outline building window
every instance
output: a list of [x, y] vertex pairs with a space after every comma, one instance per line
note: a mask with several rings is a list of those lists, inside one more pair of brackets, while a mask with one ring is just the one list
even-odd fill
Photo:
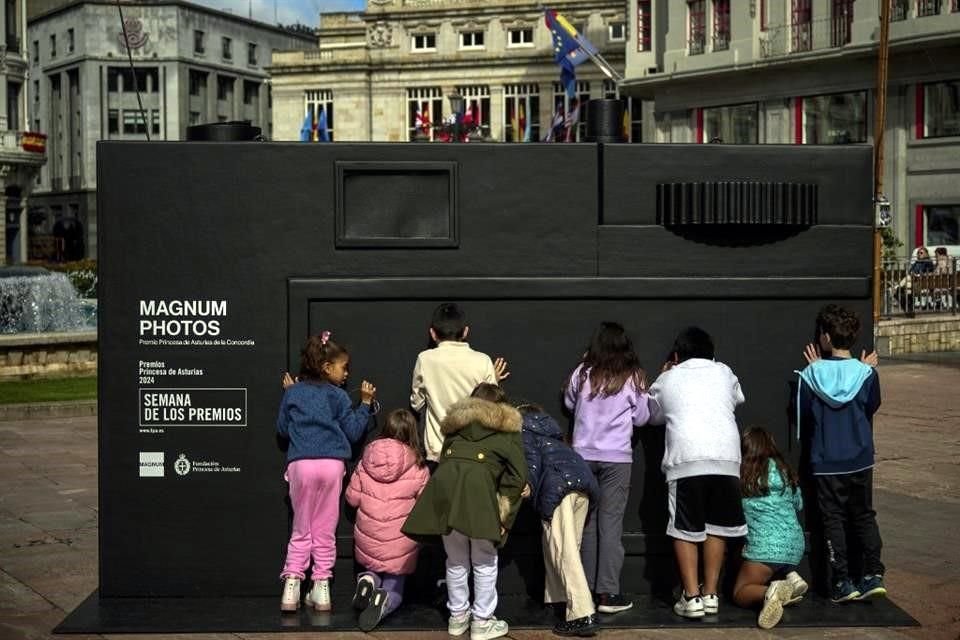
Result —
[[918, 0], [917, 5], [917, 17], [923, 17], [934, 16], [939, 14], [941, 10], [941, 0]]
[[40, 53], [39, 50], [39, 41], [35, 40], [33, 43], [32, 51], [33, 51], [32, 59], [32, 63], [36, 66], [39, 62]]
[[757, 0], [759, 5], [760, 31], [767, 31], [768, 27], [768, 0]]
[[113, 135], [119, 134], [119, 109], [108, 109], [108, 134]]
[[189, 96], [200, 96], [205, 91], [207, 80], [207, 73], [192, 69], [189, 69]]
[[458, 86], [455, 91], [465, 98], [465, 109], [464, 120], [468, 119], [475, 126], [479, 126], [482, 134], [486, 138], [491, 137], [490, 120], [491, 111], [490, 106], [490, 94], [489, 87], [485, 85], [476, 85], [472, 86]]
[[484, 31], [465, 31], [460, 33], [460, 49], [484, 49]]
[[717, 51], [729, 49], [730, 41], [730, 0], [713, 0], [713, 50]]
[[234, 86], [235, 78], [228, 76], [223, 76], [217, 75], [217, 99], [223, 101], [233, 101]]
[[533, 142], [540, 140], [539, 105], [539, 84], [518, 84], [504, 86], [504, 132], [503, 139], [507, 142]]
[[52, 58], [56, 57], [57, 53], [56, 35], [51, 33], [50, 38], [50, 57]]
[[260, 82], [244, 80], [244, 92], [243, 101], [245, 105], [255, 105], [259, 103], [259, 98]]
[[851, 27], [853, 19], [853, 0], [833, 0], [831, 8], [831, 47], [839, 47], [851, 43]]
[[651, 11], [651, 0], [637, 0], [637, 52], [651, 51], [652, 16]]
[[918, 87], [919, 101], [923, 102], [919, 106], [918, 113], [922, 114], [922, 125], [919, 132], [923, 138], [931, 138], [953, 136], [960, 136], [960, 80], [946, 82], [923, 84]]
[[560, 82], [553, 83], [553, 114], [550, 125], [555, 128], [551, 139], [555, 141], [585, 141], [586, 133], [587, 111], [590, 98], [590, 81], [576, 81], [576, 96], [571, 98], [566, 94], [564, 86]]
[[690, 55], [702, 54], [705, 49], [705, 0], [689, 0], [688, 3], [688, 51]]
[[510, 29], [508, 32], [508, 47], [526, 47], [533, 46], [533, 28], [519, 28], [517, 29]]
[[421, 34], [414, 34], [412, 37], [412, 51], [419, 52], [431, 52], [436, 51], [436, 33], [423, 33]]
[[20, 97], [22, 86], [20, 82], [7, 82], [7, 126], [9, 130], [18, 130], [22, 129], [20, 122]]
[[793, 52], [809, 51], [812, 47], [812, 0], [792, 0], [791, 17], [791, 28], [792, 38], [791, 43]]
[[201, 121], [201, 116], [200, 112], [196, 111], [189, 111], [189, 126], [199, 125]]
[[[123, 134], [127, 135], [146, 134], [146, 125], [142, 112], [136, 109], [122, 110], [121, 119], [123, 123]], [[148, 115], [151, 123], [151, 130], [153, 134], [160, 134], [160, 122], [158, 110], [147, 110]]]
[[127, 67], [107, 67], [107, 80], [108, 92], [113, 93], [135, 92], [137, 90], [148, 93], [156, 93], [159, 89], [159, 68], [153, 67], [136, 68], [134, 71]]
[[227, 61], [231, 61], [233, 59], [232, 50], [232, 39], [228, 37], [222, 37], [222, 58]]
[[699, 142], [717, 142], [739, 144], [756, 144], [758, 140], [758, 103], [749, 103], [747, 104], [702, 108], [702, 119], [703, 127], [702, 132], [697, 132], [702, 136]]
[[442, 122], [442, 112], [443, 104], [441, 88], [437, 87], [425, 87], [408, 89], [408, 112], [407, 116], [408, 126], [408, 140], [414, 140], [421, 136], [427, 136], [430, 140], [434, 140], [434, 131], [433, 122]]
[[624, 22], [613, 22], [608, 27], [608, 37], [610, 42], [624, 42], [626, 39], [626, 26]]
[[890, 21], [900, 21], [905, 20], [909, 17], [910, 5], [910, 0], [890, 0]]
[[334, 107], [332, 90], [316, 89], [305, 91], [305, 110], [311, 117], [311, 140], [316, 141], [323, 141], [322, 129], [326, 131], [326, 141], [334, 141]]
[[201, 55], [205, 53], [205, 48], [204, 44], [205, 36], [204, 32], [201, 30], [194, 30], [194, 54]]
[[67, 31], [67, 49], [68, 53], [73, 53], [75, 50], [75, 33], [73, 28], [69, 28]]
[[916, 239], [919, 244], [934, 247], [948, 245], [956, 246], [960, 244], [960, 204], [945, 204], [943, 205], [921, 205], [917, 207], [921, 215], [921, 219], [917, 222], [918, 227], [922, 225], [922, 236]]
[[796, 114], [800, 127], [798, 143], [811, 144], [839, 144], [862, 143], [867, 141], [866, 124], [866, 91], [815, 96], [798, 99], [798, 109], [800, 113]]
[[254, 43], [248, 43], [247, 51], [248, 53], [248, 65], [253, 66], [257, 66], [258, 62], [257, 53], [257, 45]]

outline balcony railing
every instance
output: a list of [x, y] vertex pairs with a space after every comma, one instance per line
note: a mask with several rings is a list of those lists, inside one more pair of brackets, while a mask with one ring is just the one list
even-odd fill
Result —
[[831, 18], [788, 24], [770, 26], [766, 32], [761, 35], [759, 42], [760, 57], [764, 58], [777, 57], [797, 53], [829, 48], [838, 48], [850, 43], [851, 33], [852, 15], [843, 14]]
[[705, 50], [705, 45], [706, 39], [702, 34], [700, 35], [691, 37], [688, 42], [688, 51], [689, 55], [694, 55], [703, 54]]

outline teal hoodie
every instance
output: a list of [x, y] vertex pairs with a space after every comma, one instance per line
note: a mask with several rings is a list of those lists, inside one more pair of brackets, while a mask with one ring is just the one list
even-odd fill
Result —
[[813, 362], [799, 373], [798, 396], [798, 438], [802, 427], [810, 434], [810, 460], [814, 475], [826, 475], [852, 473], [872, 467], [874, 463], [874, 449], [872, 433], [872, 417], [880, 405], [880, 388], [876, 370], [854, 358], [829, 358]]

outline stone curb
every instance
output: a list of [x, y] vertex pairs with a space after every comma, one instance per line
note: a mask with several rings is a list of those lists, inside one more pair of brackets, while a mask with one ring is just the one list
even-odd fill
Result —
[[9, 421], [53, 418], [88, 417], [97, 415], [97, 400], [85, 400], [87, 401], [56, 402], [13, 404], [0, 404], [0, 421]]

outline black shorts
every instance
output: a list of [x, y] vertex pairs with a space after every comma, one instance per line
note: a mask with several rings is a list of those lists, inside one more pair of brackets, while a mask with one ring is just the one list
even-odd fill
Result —
[[738, 477], [723, 475], [705, 475], [688, 477], [668, 482], [668, 500], [669, 518], [666, 532], [668, 536], [690, 542], [703, 542], [708, 535], [724, 537], [742, 537], [748, 533], [741, 500], [740, 481]]

